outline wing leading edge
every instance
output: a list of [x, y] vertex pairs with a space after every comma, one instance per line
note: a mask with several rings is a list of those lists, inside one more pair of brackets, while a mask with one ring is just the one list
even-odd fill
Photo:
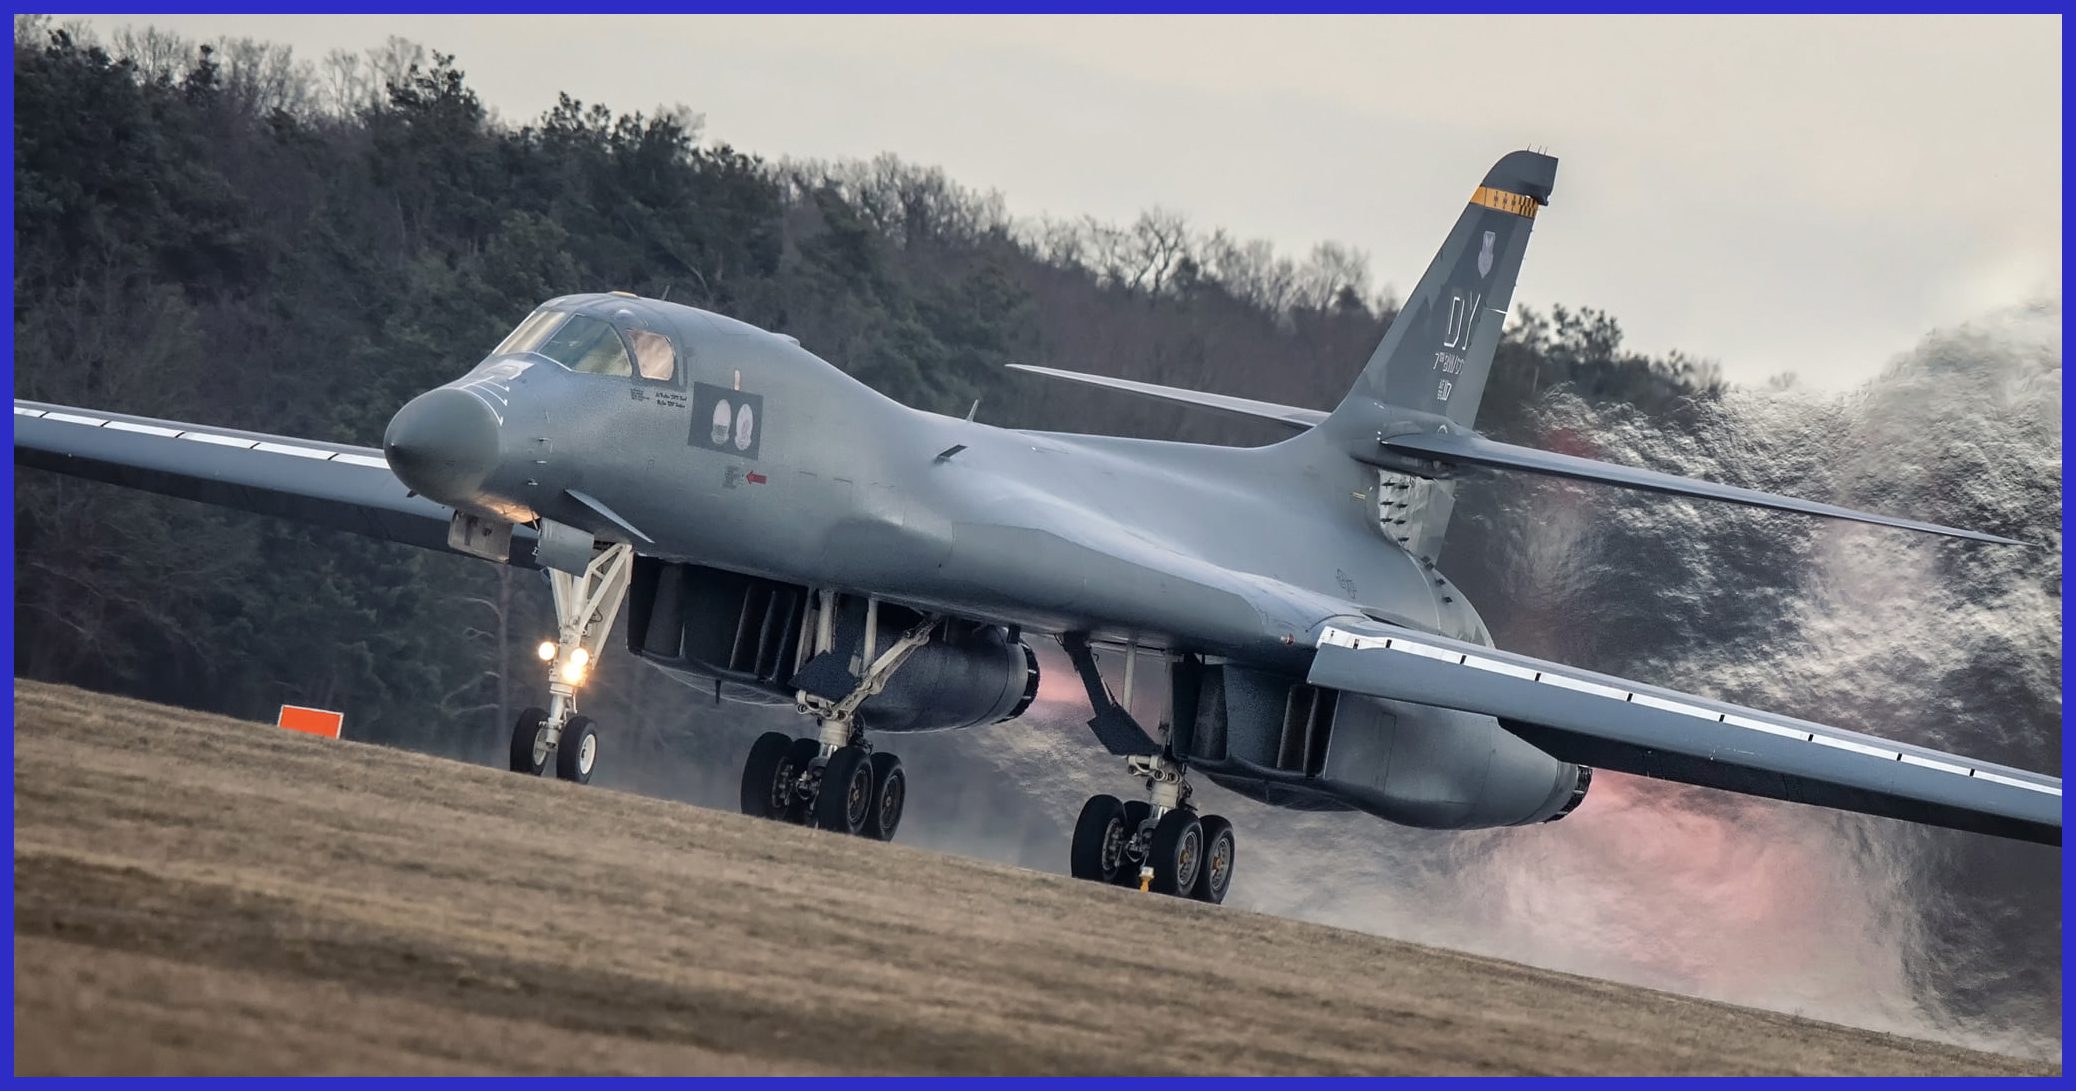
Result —
[[1309, 681], [1318, 686], [1494, 716], [1508, 729], [1557, 758], [1592, 767], [2058, 846], [2062, 843], [2061, 780], [2047, 776], [1710, 700], [1467, 643], [1401, 630], [1365, 620], [1337, 619], [1322, 631]]
[[1009, 369], [1111, 389], [1272, 421], [1300, 430], [1313, 427], [1328, 418], [1327, 412], [1232, 396], [1164, 386], [1121, 378], [1022, 364], [1008, 364]]
[[[444, 551], [454, 551], [447, 540], [452, 509], [413, 494], [391, 473], [380, 450], [18, 400], [14, 403], [15, 463], [166, 495], [333, 527], [373, 538]], [[509, 563], [532, 568], [534, 550], [514, 548]], [[519, 528], [514, 540], [532, 537], [531, 529]]]

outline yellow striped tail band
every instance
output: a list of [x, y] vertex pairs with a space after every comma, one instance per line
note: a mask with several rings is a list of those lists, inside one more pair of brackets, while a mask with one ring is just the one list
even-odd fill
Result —
[[1480, 186], [1472, 193], [1471, 203], [1533, 219], [1539, 203], [1532, 197], [1486, 186]]

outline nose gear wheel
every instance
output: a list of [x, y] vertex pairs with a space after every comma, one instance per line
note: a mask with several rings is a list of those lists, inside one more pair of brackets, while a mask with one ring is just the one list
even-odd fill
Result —
[[550, 750], [547, 740], [547, 709], [532, 706], [520, 713], [514, 726], [511, 740], [510, 769], [514, 772], [538, 776], [545, 770]]

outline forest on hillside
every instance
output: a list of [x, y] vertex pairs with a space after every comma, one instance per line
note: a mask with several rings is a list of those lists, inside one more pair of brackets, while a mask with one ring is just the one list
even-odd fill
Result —
[[[125, 31], [109, 42], [28, 18], [15, 28], [17, 396], [338, 441], [375, 443], [395, 406], [465, 370], [539, 300], [568, 292], [616, 288], [706, 307], [786, 334], [889, 396], [919, 408], [963, 413], [976, 398], [989, 422], [1225, 443], [1275, 439], [1254, 423], [1016, 376], [1002, 365], [1029, 362], [1323, 407], [1337, 402], [1394, 312], [1357, 249], [1327, 242], [1300, 259], [1154, 209], [1128, 224], [1011, 218], [1003, 200], [887, 154], [869, 162], [774, 162], [702, 140], [700, 116], [682, 108], [644, 115], [563, 98], [546, 114], [515, 125], [492, 117], [453, 57], [406, 42], [309, 63], [265, 42], [191, 42], [153, 30]], [[291, 699], [346, 706], [366, 737], [397, 738], [425, 729], [425, 717], [498, 723], [538, 672], [527, 651], [544, 625], [545, 594], [507, 571], [33, 473], [17, 477], [17, 672], [251, 716]], [[1525, 439], [1530, 407], [1556, 389], [1661, 415], [1719, 389], [1709, 366], [1624, 352], [1617, 322], [1590, 309], [1521, 313], [1502, 347], [1479, 423], [1496, 435]], [[1477, 569], [1477, 501], [1469, 500], [1454, 551], [1457, 569]], [[636, 671], [607, 671], [593, 700], [635, 702]]]

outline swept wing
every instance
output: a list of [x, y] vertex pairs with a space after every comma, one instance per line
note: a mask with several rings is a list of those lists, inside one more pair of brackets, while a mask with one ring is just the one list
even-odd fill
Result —
[[[157, 493], [338, 528], [374, 538], [446, 551], [452, 509], [413, 494], [390, 472], [381, 450], [19, 400], [14, 405], [16, 463]], [[533, 564], [533, 549], [512, 549], [512, 563], [528, 568]], [[520, 527], [514, 538], [532, 536], [532, 530]]]
[[1322, 631], [1308, 681], [1323, 687], [1494, 716], [1508, 729], [1557, 758], [1597, 768], [2048, 844], [2061, 844], [2061, 780], [2052, 777], [1659, 688], [1556, 663], [1358, 619], [1334, 619]]

